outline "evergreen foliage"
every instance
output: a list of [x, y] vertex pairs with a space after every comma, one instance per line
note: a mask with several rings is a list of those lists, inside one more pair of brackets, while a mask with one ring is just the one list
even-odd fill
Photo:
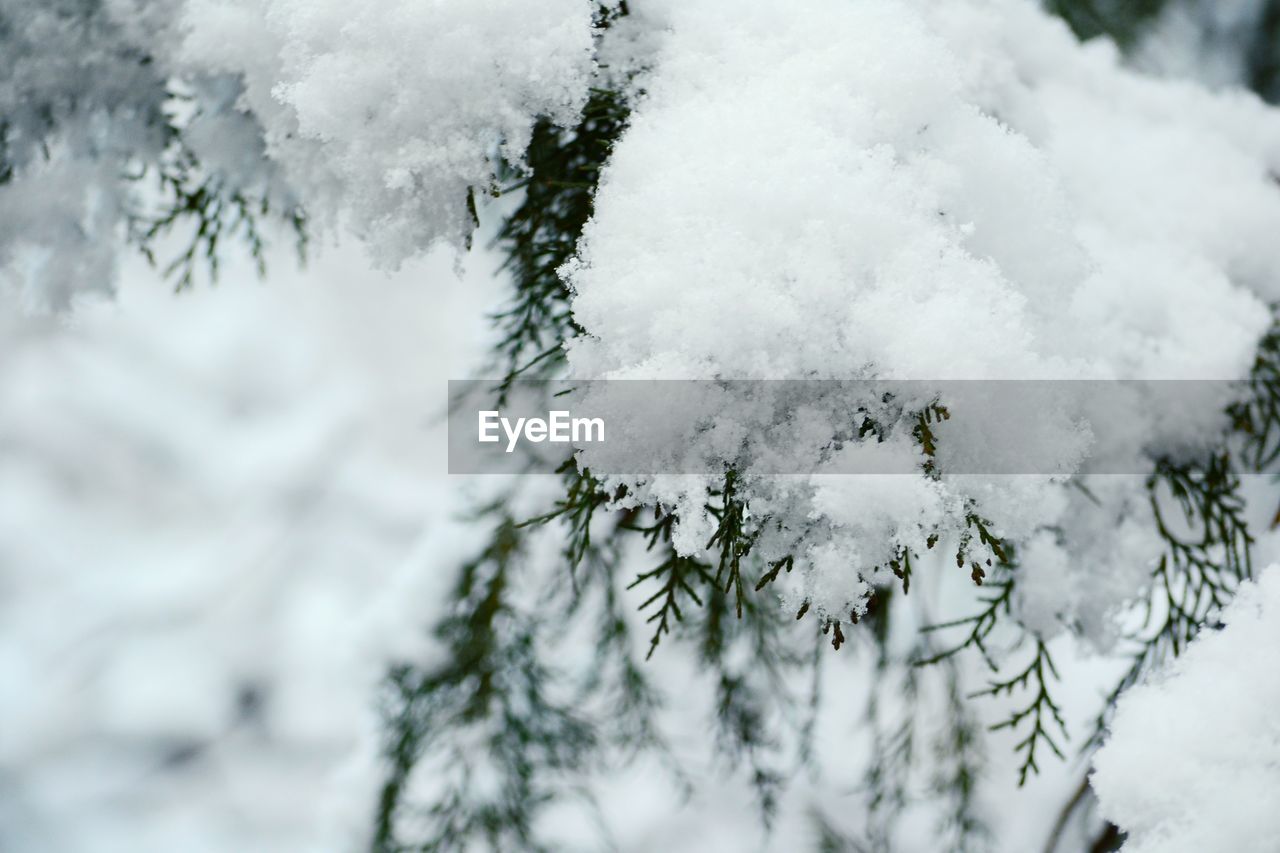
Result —
[[[253, 261], [259, 276], [267, 274], [265, 252], [267, 244], [260, 223], [273, 214], [267, 195], [252, 196], [216, 178], [203, 175], [196, 157], [181, 147], [178, 129], [173, 129], [175, 140], [172, 161], [159, 164], [154, 168], [162, 201], [157, 211], [135, 213], [130, 222], [129, 236], [152, 266], [157, 266], [156, 243], [170, 234], [187, 232], [190, 243], [160, 269], [163, 277], [173, 282], [176, 292], [192, 287], [203, 260], [210, 283], [218, 281], [220, 250], [228, 240], [239, 240]], [[300, 207], [281, 213], [281, 219], [294, 233], [299, 263], [305, 263], [307, 243], [306, 218]]]
[[[467, 565], [440, 635], [456, 653], [442, 669], [423, 672], [406, 666], [393, 672], [388, 757], [393, 768], [380, 811], [375, 849], [401, 850], [399, 815], [409, 813], [404, 784], [429, 750], [467, 741], [461, 727], [490, 725], [490, 746], [512, 796], [477, 812], [462, 788], [438, 796], [425, 807], [435, 831], [413, 849], [462, 849], [465, 839], [537, 850], [532, 814], [558, 795], [567, 797], [571, 775], [607, 754], [626, 757], [648, 748], [664, 753], [677, 779], [682, 777], [658, 730], [662, 699], [644, 663], [662, 646], [686, 647], [715, 696], [714, 749], [752, 781], [767, 826], [791, 765], [812, 767], [811, 738], [828, 658], [816, 653], [822, 646], [869, 645], [875, 665], [865, 714], [873, 750], [862, 784], [869, 819], [866, 838], [845, 838], [820, 811], [813, 814], [818, 850], [891, 850], [896, 825], [920, 797], [944, 804], [939, 836], [954, 851], [987, 850], [992, 838], [975, 802], [976, 783], [983, 770], [983, 740], [972, 703], [982, 697], [1006, 700], [1011, 709], [990, 727], [1015, 732], [1019, 785], [1040, 771], [1047, 753], [1063, 758], [1069, 734], [1053, 689], [1059, 678], [1047, 641], [1018, 623], [1013, 608], [1018, 580], [1017, 554], [979, 507], [970, 505], [953, 556], [980, 591], [975, 613], [935, 623], [911, 582], [917, 555], [904, 547], [888, 565], [901, 586], [878, 588], [866, 619], [820, 617], [818, 635], [789, 628], [763, 593], [796, 565], [793, 555], [761, 562], [752, 551], [767, 519], [754, 518], [731, 469], [706, 499], [716, 529], [699, 556], [678, 555], [671, 542], [675, 516], [659, 507], [649, 513], [626, 507], [624, 490], [607, 493], [600, 481], [571, 463], [564, 468], [565, 494], [547, 512], [520, 523], [506, 515], [479, 561]], [[1229, 411], [1237, 438], [1200, 462], [1160, 461], [1147, 484], [1154, 524], [1168, 549], [1153, 571], [1145, 623], [1132, 637], [1133, 663], [1107, 699], [1086, 750], [1095, 749], [1118, 694], [1185, 648], [1252, 573], [1239, 474], [1269, 469], [1280, 455], [1280, 329], [1279, 325], [1264, 339], [1247, 393]], [[507, 307], [496, 316], [500, 403], [516, 379], [554, 376], [563, 362], [563, 343], [579, 332], [559, 270], [575, 253], [602, 169], [628, 118], [627, 95], [595, 88], [578, 127], [564, 130], [544, 121], [536, 127], [524, 171], [504, 171], [502, 194], [524, 192], [497, 236], [515, 289]], [[555, 608], [524, 609], [500, 591], [511, 572], [526, 571], [521, 540], [553, 522], [560, 525], [568, 592]], [[538, 632], [582, 619], [597, 626], [595, 662], [574, 706], [548, 700], [573, 678], [537, 662]], [[1105, 34], [1127, 47], [1164, 5], [1163, 0], [1131, 4], [1056, 0], [1047, 5], [1084, 38]], [[924, 456], [924, 474], [936, 478], [937, 424], [952, 416], [941, 400], [903, 419]], [[989, 670], [986, 686], [965, 691], [960, 653], [975, 654]], [[1274, 85], [1274, 56], [1253, 52], [1254, 86], [1268, 94]], [[920, 697], [927, 690], [947, 708], [943, 730], [929, 732]], [[604, 695], [615, 699], [607, 724], [572, 711]], [[621, 586], [623, 558], [643, 551], [650, 565]], [[897, 625], [925, 625], [905, 653], [891, 641]], [[498, 679], [510, 679], [522, 700], [518, 711], [492, 690]], [[889, 428], [867, 418], [858, 438], [883, 439]], [[637, 610], [647, 629], [638, 636], [627, 610]], [[474, 597], [481, 566], [490, 592]], [[936, 774], [921, 787], [918, 777], [926, 765]], [[455, 752], [449, 762], [464, 767], [471, 758]], [[468, 672], [486, 674], [470, 692]], [[812, 686], [806, 697], [794, 689], [803, 680]], [[811, 607], [806, 600], [795, 615], [801, 621]], [[1117, 836], [1109, 826], [1098, 843]]]
[[[1111, 38], [1123, 49], [1132, 48], [1149, 25], [1160, 15], [1176, 5], [1172, 0], [1045, 0], [1045, 9], [1063, 18], [1081, 40], [1102, 36]], [[1272, 103], [1280, 102], [1280, 0], [1266, 0], [1260, 5], [1254, 25], [1230, 36], [1241, 40], [1240, 53], [1243, 59], [1244, 82], [1253, 90]], [[1191, 13], [1212, 16], [1214, 4], [1189, 2], [1183, 5]]]
[[[401, 666], [391, 673], [388, 706], [387, 750], [392, 766], [380, 797], [373, 847], [380, 852], [416, 849], [464, 851], [480, 841], [492, 849], [542, 850], [533, 833], [536, 812], [557, 795], [571, 791], [570, 774], [583, 772], [596, 746], [596, 731], [574, 703], [556, 695], [562, 677], [538, 654], [541, 624], [513, 603], [515, 576], [523, 544], [512, 519], [500, 515], [491, 542], [476, 559], [464, 565], [451, 599], [452, 612], [435, 630], [448, 653], [439, 666], [422, 672]], [[440, 754], [436, 781], [443, 788], [434, 802], [421, 811], [403, 801], [413, 771], [425, 754], [433, 750]]]
[[[582, 330], [575, 324], [569, 305], [570, 292], [558, 272], [573, 256], [583, 229], [592, 214], [595, 189], [614, 143], [625, 129], [629, 113], [626, 95], [613, 89], [594, 86], [577, 126], [564, 129], [545, 119], [535, 125], [523, 165], [505, 166], [498, 175], [504, 184], [494, 195], [524, 192], [518, 207], [504, 219], [495, 243], [507, 258], [502, 268], [510, 274], [514, 291], [507, 305], [493, 319], [501, 337], [495, 348], [503, 380], [499, 390], [499, 402], [503, 401], [511, 383], [518, 378], [541, 378], [555, 375], [564, 360], [564, 342]], [[603, 28], [627, 12], [625, 3], [613, 8], [601, 7], [596, 17]]]
[[[898, 825], [923, 800], [938, 806], [940, 844], [955, 851], [985, 850], [992, 839], [974, 796], [984, 762], [977, 699], [999, 700], [1006, 711], [990, 728], [1014, 732], [1019, 786], [1041, 771], [1048, 752], [1063, 758], [1068, 741], [1049, 642], [1017, 621], [1018, 554], [982, 506], [968, 504], [959, 536], [929, 535], [926, 549], [942, 548], [975, 587], [975, 612], [955, 619], [931, 610], [916, 579], [924, 555], [898, 546], [886, 567], [898, 581], [875, 589], [867, 614], [815, 612], [806, 598], [792, 617], [779, 611], [771, 588], [793, 572], [796, 554], [762, 557], [759, 542], [771, 519], [754, 514], [738, 471], [728, 467], [702, 502], [715, 527], [699, 554], [678, 554], [672, 539], [679, 518], [668, 507], [639, 508], [572, 461], [562, 467], [563, 492], [545, 512], [523, 519], [502, 499], [477, 513], [491, 534], [477, 555], [460, 567], [433, 635], [443, 652], [430, 663], [397, 665], [387, 676], [382, 701], [386, 770], [371, 836], [373, 850], [542, 850], [538, 819], [551, 807], [573, 802], [589, 814], [593, 803], [581, 779], [648, 754], [658, 754], [678, 786], [689, 783], [661, 728], [666, 698], [647, 663], [659, 653], [687, 656], [710, 700], [709, 744], [726, 769], [749, 780], [764, 828], [770, 827], [787, 781], [799, 770], [816, 771], [814, 732], [826, 673], [858, 654], [872, 661], [864, 718], [872, 756], [858, 782], [868, 818], [865, 838], [845, 838], [828, 817], [815, 811], [816, 849], [891, 851]], [[1119, 694], [1183, 652], [1254, 574], [1241, 476], [1274, 470], [1280, 455], [1280, 318], [1261, 343], [1250, 379], [1229, 411], [1230, 439], [1199, 459], [1159, 459], [1145, 485], [1152, 524], [1165, 548], [1153, 569], [1141, 623], [1126, 639], [1131, 663], [1105, 700], [1084, 751], [1098, 747]], [[495, 238], [513, 291], [493, 320], [499, 336], [493, 355], [499, 405], [519, 379], [554, 377], [564, 368], [564, 343], [581, 333], [561, 271], [577, 252], [605, 166], [628, 122], [636, 82], [600, 81], [573, 127], [537, 122], [522, 163], [503, 166], [492, 186], [470, 188], [467, 206], [478, 223], [477, 199], [516, 197]], [[265, 274], [265, 220], [276, 218], [295, 233], [300, 257], [306, 254], [307, 218], [300, 206], [282, 207], [205, 169], [184, 139], [185, 123], [169, 108], [185, 96], [151, 72], [144, 121], [161, 144], [120, 157], [123, 179], [138, 185], [128, 211], [128, 238], [180, 291], [193, 286], [202, 267], [216, 281], [228, 242], [239, 241]], [[1170, 0], [1045, 0], [1082, 39], [1105, 35], [1130, 49]], [[895, 428], [909, 433], [923, 457], [922, 474], [938, 480], [939, 425], [953, 416], [941, 399], [887, 423], [864, 417], [856, 438], [884, 442]], [[1264, 98], [1280, 100], [1280, 0], [1268, 0], [1243, 52], [1249, 83]], [[12, 182], [24, 166], [14, 153], [13, 117], [0, 115], [0, 185]], [[547, 575], [535, 557], [539, 543], [557, 536], [562, 561]], [[977, 658], [986, 668], [986, 684], [974, 690], [964, 684], [963, 658]], [[86, 29], [99, 25], [100, 3], [64, 4]], [[601, 4], [596, 23], [605, 29], [627, 14], [626, 3]], [[158, 260], [159, 244], [176, 234], [186, 241], [173, 259]], [[36, 105], [48, 139], [59, 129], [52, 106]], [[130, 49], [120, 60], [148, 68], [154, 57]], [[926, 709], [945, 707], [941, 725]]]
[[1081, 40], [1104, 35], [1110, 37], [1123, 47], [1131, 46], [1140, 34], [1143, 27], [1167, 5], [1170, 0], [1045, 0], [1046, 9], [1064, 19]]
[[[179, 292], [192, 287], [202, 263], [210, 283], [217, 283], [221, 257], [227, 241], [238, 241], [252, 260], [259, 276], [267, 275], [265, 252], [268, 244], [262, 229], [264, 222], [273, 216], [294, 235], [298, 263], [305, 263], [308, 240], [305, 211], [296, 204], [284, 210], [273, 210], [266, 192], [255, 193], [235, 186], [225, 179], [202, 168], [198, 155], [184, 142], [184, 131], [192, 119], [180, 119], [178, 109], [167, 109], [159, 121], [166, 142], [156, 162], [139, 161], [137, 174], [127, 176], [138, 183], [145, 183], [150, 176], [159, 200], [153, 203], [136, 205], [129, 218], [127, 236], [153, 267], [157, 266], [157, 243], [171, 235], [187, 235], [187, 245], [159, 269]], [[171, 103], [199, 111], [200, 105], [170, 84], [165, 91]]]
[[[118, 11], [97, 0], [60, 0], [44, 9], [0, 8], [0, 34], [11, 40], [13, 70], [0, 74], [8, 98], [0, 113], [0, 187], [43, 162], [100, 157], [118, 170], [117, 198], [94, 200], [93, 205], [121, 208], [126, 238], [156, 267], [158, 243], [169, 235], [182, 235], [183, 247], [159, 269], [178, 291], [191, 287], [202, 265], [214, 282], [227, 244], [237, 241], [252, 259], [260, 275], [265, 275], [265, 222], [272, 217], [294, 233], [300, 261], [304, 258], [307, 238], [305, 214], [297, 204], [273, 210], [265, 190], [237, 186], [225, 176], [204, 169], [184, 134], [206, 105], [183, 80], [166, 76], [160, 56], [123, 34]], [[43, 39], [33, 42], [26, 29], [36, 15], [44, 15]], [[47, 80], [32, 71], [39, 59], [47, 63]], [[55, 83], [60, 79], [72, 91], [59, 91]], [[84, 53], [69, 63], [68, 53]]]

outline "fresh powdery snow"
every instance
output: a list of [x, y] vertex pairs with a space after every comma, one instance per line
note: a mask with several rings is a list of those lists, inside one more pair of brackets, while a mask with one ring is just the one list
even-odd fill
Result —
[[1246, 584], [1222, 616], [1225, 627], [1219, 632], [1208, 632], [1179, 659], [1166, 676], [1132, 689], [1119, 702], [1109, 741], [1095, 756], [1092, 781], [1104, 815], [1128, 833], [1124, 853], [1203, 853], [1207, 851], [1270, 853], [1280, 835], [1280, 720], [1274, 711], [1280, 704], [1280, 674], [1273, 654], [1280, 645], [1280, 567], [1272, 566], [1255, 583]]
[[[801, 10], [785, 0], [638, 2], [662, 37], [640, 86], [631, 126], [613, 152], [579, 256], [563, 271], [575, 291], [573, 310], [586, 333], [570, 346], [571, 369], [580, 378], [1235, 378], [1246, 372], [1276, 296], [1280, 224], [1280, 116], [1249, 94], [1211, 94], [1190, 84], [1150, 79], [1124, 69], [1110, 43], [1079, 44], [1064, 24], [1023, 1], [915, 2], [818, 0]], [[766, 558], [796, 552], [811, 568], [787, 595], [837, 615], [860, 609], [874, 572], [905, 546], [920, 552], [931, 533], [957, 533], [968, 510], [993, 520], [1001, 534], [1023, 542], [1049, 526], [1063, 532], [1036, 538], [1025, 572], [1048, 580], [1045, 599], [1022, 602], [1032, 628], [1053, 634], [1062, 618], [1096, 617], [1138, 591], [1157, 545], [1121, 520], [1144, 494], [1139, 477], [1099, 486], [1102, 505], [1046, 476], [1005, 479], [880, 477], [839, 483], [751, 476], [754, 449], [749, 442], [720, 456], [741, 473], [753, 513], [772, 521], [756, 548]], [[680, 547], [695, 551], [709, 539], [705, 478], [657, 476], [629, 484], [635, 500], [665, 503], [681, 515]], [[1215, 431], [1221, 423], [1156, 424], [1135, 410], [1132, 431], [1093, 452], [1130, 460]], [[694, 439], [669, 446], [671, 469], [704, 450]], [[1043, 448], [1069, 464], [1081, 449], [1062, 435]], [[901, 407], [894, 442], [910, 453], [909, 407]], [[732, 422], [751, 402], [725, 398], [718, 422]], [[963, 439], [960, 426], [941, 427], [943, 454], [950, 434]], [[851, 511], [863, 505], [894, 507], [893, 513]], [[830, 437], [815, 438], [815, 460]]]
[[283, 164], [308, 209], [321, 223], [337, 218], [371, 244], [375, 259], [390, 267], [442, 240], [463, 247], [474, 225], [467, 192], [484, 193], [492, 186], [497, 155], [519, 163], [536, 119], [544, 115], [569, 125], [585, 101], [592, 67], [593, 0], [401, 0], [371, 4], [308, 0], [189, 0], [186, 17], [185, 59], [193, 67], [244, 75], [244, 103], [263, 123], [269, 154]]

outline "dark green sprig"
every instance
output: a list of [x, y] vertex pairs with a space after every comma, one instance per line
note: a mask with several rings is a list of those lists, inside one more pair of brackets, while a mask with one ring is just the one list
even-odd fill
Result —
[[[501, 515], [490, 543], [477, 558], [463, 566], [451, 597], [451, 613], [434, 631], [446, 651], [439, 664], [424, 670], [403, 664], [391, 672], [385, 704], [387, 777], [380, 794], [372, 846], [379, 853], [416, 849], [463, 851], [482, 843], [493, 849], [541, 850], [534, 833], [535, 816], [553, 797], [568, 791], [565, 778], [582, 770], [598, 745], [597, 733], [572, 704], [552, 697], [561, 676], [537, 655], [538, 623], [511, 603], [511, 589], [523, 550], [521, 535], [511, 518]], [[407, 808], [403, 798], [413, 772], [430, 750], [450, 769], [445, 792], [424, 810]], [[479, 792], [472, 785], [477, 761], [499, 776], [495, 792], [487, 782]], [[476, 738], [461, 735], [470, 728]], [[478, 744], [485, 757], [473, 753]]]
[[950, 660], [966, 649], [976, 650], [993, 674], [1001, 670], [988, 645], [992, 634], [1002, 624], [1007, 624], [1019, 635], [1018, 645], [1033, 644], [1035, 654], [1025, 668], [1010, 678], [992, 678], [985, 689], [973, 694], [973, 698], [1010, 696], [1029, 690], [1033, 690], [1030, 704], [1013, 710], [1005, 719], [993, 725], [992, 729], [1020, 730], [1028, 721], [1031, 727], [1025, 737], [1016, 743], [1015, 748], [1023, 757], [1019, 770], [1019, 786], [1024, 785], [1030, 773], [1039, 773], [1038, 750], [1042, 742], [1056, 755], [1062, 758], [1062, 750], [1056, 738], [1066, 739], [1066, 731], [1060, 708], [1050, 693], [1050, 677], [1057, 680], [1057, 673], [1047, 648], [1039, 637], [1031, 633], [1012, 616], [1013, 597], [1016, 586], [1016, 564], [1010, 545], [990, 531], [990, 523], [971, 510], [966, 517], [966, 528], [957, 549], [957, 564], [962, 567], [969, 561], [975, 583], [982, 585], [987, 576], [981, 565], [970, 558], [974, 537], [996, 557], [999, 572], [995, 580], [984, 584], [990, 593], [980, 598], [981, 608], [969, 617], [928, 625], [923, 630], [926, 635], [959, 628], [966, 629], [959, 641], [940, 650], [933, 650], [916, 662], [916, 666], [929, 666]]
[[1012, 596], [1014, 588], [1014, 581], [1011, 576], [987, 586], [993, 593], [979, 599], [983, 606], [978, 612], [966, 617], [925, 626], [922, 630], [929, 633], [965, 627], [967, 632], [960, 641], [917, 662], [917, 666], [928, 666], [952, 657], [966, 649], [972, 648], [978, 652], [991, 670], [995, 672], [999, 668], [987, 647], [989, 637], [1002, 620], [1011, 615]]
[[767, 571], [763, 573], [760, 579], [755, 586], [755, 591], [760, 592], [769, 584], [777, 580], [780, 572], [785, 570], [789, 575], [794, 565], [794, 557], [788, 554], [787, 556], [769, 563]]
[[[162, 276], [174, 281], [175, 290], [180, 292], [193, 286], [197, 270], [203, 261], [211, 282], [217, 282], [223, 248], [227, 240], [237, 239], [244, 245], [261, 276], [266, 275], [265, 244], [259, 221], [272, 213], [266, 196], [252, 197], [238, 190], [229, 189], [218, 179], [193, 177], [193, 170], [183, 169], [175, 171], [161, 171], [159, 179], [164, 200], [162, 210], [155, 215], [134, 217], [132, 238], [149, 263], [156, 265], [155, 243], [170, 233], [186, 228], [190, 230], [189, 245], [162, 268]], [[305, 258], [307, 235], [304, 215], [299, 208], [285, 213], [284, 219], [295, 232], [300, 260]]]
[[1039, 773], [1036, 750], [1042, 742], [1061, 759], [1065, 757], [1056, 737], [1067, 738], [1066, 726], [1059, 706], [1051, 696], [1048, 681], [1060, 679], [1044, 641], [1034, 638], [1034, 656], [1025, 668], [1010, 678], [992, 680], [987, 688], [972, 695], [976, 696], [1012, 696], [1016, 693], [1032, 692], [1030, 703], [1013, 711], [1008, 718], [991, 726], [992, 730], [1008, 729], [1015, 732], [1029, 722], [1031, 727], [1024, 738], [1016, 743], [1015, 750], [1023, 755], [1019, 771], [1019, 786], [1024, 785], [1030, 773]]
[[912, 434], [913, 438], [920, 447], [926, 458], [923, 469], [927, 475], [936, 477], [939, 473], [936, 468], [937, 438], [934, 432], [934, 425], [950, 419], [950, 412], [946, 407], [935, 401], [916, 414]]
[[[937, 666], [925, 668], [912, 663], [936, 655], [932, 633], [920, 633], [908, 651], [897, 651], [890, 642], [892, 624], [904, 620], [933, 624], [923, 597], [900, 594], [891, 586], [880, 591], [869, 606], [859, 637], [875, 654], [875, 673], [868, 687], [869, 694], [864, 720], [871, 737], [871, 754], [863, 780], [868, 795], [867, 844], [855, 849], [887, 853], [895, 849], [895, 836], [909, 807], [929, 801], [939, 807], [936, 848], [961, 853], [975, 853], [989, 849], [990, 834], [977, 801], [977, 787], [983, 764], [981, 728], [962, 689], [960, 669], [954, 657], [942, 658]], [[927, 755], [934, 759], [934, 767], [924, 786], [913, 785]], [[938, 716], [936, 702], [944, 703], [948, 713]]]
[[677, 554], [671, 544], [671, 534], [675, 516], [659, 514], [653, 526], [635, 528], [648, 539], [648, 550], [658, 547], [665, 552], [665, 557], [659, 565], [637, 576], [627, 588], [631, 589], [650, 581], [658, 581], [658, 588], [638, 606], [642, 612], [655, 605], [657, 609], [647, 617], [646, 622], [655, 625], [646, 658], [651, 658], [664, 635], [671, 633], [674, 622], [683, 621], [682, 601], [691, 601], [700, 608], [703, 603], [696, 587], [715, 584], [707, 565], [695, 559]]
[[509, 304], [493, 317], [501, 336], [496, 347], [503, 379], [498, 392], [501, 403], [517, 379], [553, 376], [564, 358], [563, 343], [581, 331], [571, 313], [569, 290], [559, 271], [574, 255], [584, 227], [592, 215], [595, 190], [602, 170], [627, 121], [629, 110], [624, 95], [613, 90], [594, 88], [577, 126], [568, 130], [543, 119], [534, 128], [523, 167], [505, 167], [498, 176], [503, 183], [499, 195], [523, 191], [522, 203], [505, 219], [494, 244], [507, 256], [502, 268], [511, 274], [514, 292]]
[[[1148, 498], [1156, 529], [1166, 548], [1152, 572], [1151, 591], [1143, 603], [1144, 622], [1129, 639], [1136, 647], [1128, 669], [1107, 698], [1085, 749], [1089, 751], [1101, 745], [1114, 703], [1125, 690], [1184, 651], [1211, 619], [1233, 599], [1241, 582], [1252, 577], [1251, 551], [1254, 540], [1245, 517], [1245, 500], [1230, 452], [1222, 451], [1195, 463], [1160, 462], [1147, 483]], [[1164, 501], [1171, 500], [1178, 515], [1171, 519]]]
[[[566, 486], [565, 496], [559, 500], [551, 511], [522, 522], [519, 527], [538, 526], [557, 519], [563, 519], [567, 528], [565, 539], [564, 553], [572, 576], [576, 583], [577, 570], [592, 548], [591, 531], [593, 519], [601, 508], [609, 503], [611, 496], [603, 490], [601, 482], [586, 469], [579, 469], [576, 460], [570, 458], [556, 470], [564, 479]], [[620, 492], [613, 497], [622, 497]]]
[[945, 849], [968, 853], [989, 849], [992, 839], [990, 829], [979, 814], [977, 788], [984, 761], [980, 727], [974, 719], [972, 710], [962, 691], [958, 667], [951, 661], [944, 667], [946, 704], [945, 726], [934, 743], [938, 767], [933, 783], [934, 794], [949, 805], [938, 830], [949, 842]]
[[802, 712], [806, 700], [796, 697], [796, 684], [805, 669], [816, 669], [821, 661], [802, 643], [798, 644], [781, 612], [775, 607], [762, 606], [753, 598], [744, 599], [742, 617], [737, 616], [726, 595], [712, 594], [699, 609], [691, 638], [698, 640], [699, 658], [705, 673], [715, 681], [717, 747], [732, 766], [746, 766], [766, 827], [771, 823], [786, 776], [782, 771], [783, 726], [794, 730], [800, 755], [811, 754], [809, 717]]
[[[274, 215], [293, 231], [299, 263], [305, 263], [308, 240], [306, 214], [299, 205], [273, 211], [267, 193], [256, 194], [232, 185], [217, 175], [208, 173], [183, 138], [187, 122], [179, 120], [171, 110], [158, 117], [165, 143], [159, 162], [138, 164], [136, 173], [123, 175], [127, 179], [140, 182], [153, 174], [160, 197], [151, 208], [132, 212], [127, 235], [152, 266], [157, 266], [156, 243], [170, 234], [185, 232], [189, 236], [186, 248], [162, 267], [162, 276], [173, 281], [178, 293], [193, 286], [198, 268], [203, 264], [211, 282], [216, 283], [227, 243], [234, 240], [243, 245], [261, 277], [266, 275], [266, 243], [261, 222]], [[169, 98], [179, 101], [191, 101], [191, 97], [170, 88]]]
[[720, 497], [720, 505], [708, 505], [707, 509], [718, 521], [717, 527], [707, 544], [708, 549], [719, 549], [718, 566], [714, 582], [719, 587], [722, 583], [725, 594], [734, 592], [737, 616], [742, 619], [745, 596], [741, 572], [742, 559], [750, 553], [759, 531], [748, 531], [746, 503], [736, 495], [736, 474], [730, 470], [725, 477], [723, 488], [718, 492], [713, 492], [713, 497]]
[[981, 561], [971, 558], [971, 551], [975, 531], [979, 544], [986, 547], [1002, 565], [1011, 563], [1003, 540], [990, 532], [990, 523], [970, 509], [965, 515], [966, 527], [961, 533], [956, 555], [957, 567], [964, 568], [967, 561], [971, 570], [970, 575], [975, 584], [982, 585], [986, 575], [986, 569], [992, 567], [992, 557], [982, 557]]
[[1164, 7], [1169, 0], [1046, 0], [1045, 6], [1048, 11], [1061, 17], [1068, 23], [1082, 41], [1106, 34], [1122, 47], [1131, 47], [1145, 27]]
[[1280, 458], [1280, 320], [1278, 320], [1259, 343], [1258, 351], [1246, 385], [1244, 398], [1229, 407], [1228, 411], [1234, 430], [1244, 439], [1241, 454], [1243, 464], [1258, 472], [1270, 469]]

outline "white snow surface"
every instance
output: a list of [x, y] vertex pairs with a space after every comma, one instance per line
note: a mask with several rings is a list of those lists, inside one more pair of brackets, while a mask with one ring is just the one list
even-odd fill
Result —
[[1274, 711], [1280, 701], [1280, 673], [1276, 668], [1275, 651], [1280, 645], [1280, 567], [1273, 565], [1244, 587], [1221, 616], [1226, 628], [1204, 631], [1167, 673], [1126, 693], [1119, 702], [1108, 741], [1094, 758], [1092, 785], [1099, 798], [1102, 813], [1128, 834], [1123, 853], [1202, 853], [1209, 851], [1256, 853], [1273, 850], [1280, 831], [1280, 721]]
[[469, 187], [481, 195], [492, 185], [498, 156], [519, 163], [538, 116], [571, 124], [585, 100], [593, 68], [593, 2], [586, 0], [406, 0], [374, 4], [305, 0], [189, 0], [184, 17], [185, 39], [182, 54], [185, 67], [241, 74], [245, 87], [242, 104], [264, 127], [268, 155], [281, 165], [319, 226], [339, 219], [367, 241], [375, 259], [389, 268], [443, 240], [461, 249], [474, 228], [467, 202]]
[[[569, 348], [573, 373], [592, 378], [1237, 378], [1246, 373], [1280, 287], [1273, 270], [1280, 268], [1280, 114], [1247, 93], [1210, 93], [1194, 84], [1149, 78], [1125, 69], [1107, 41], [1080, 45], [1061, 21], [1020, 0], [960, 0], [948, 3], [820, 0], [801, 9], [784, 0], [656, 0], [642, 5], [662, 33], [631, 123], [606, 169], [580, 254], [563, 272], [575, 291], [573, 310], [586, 333]], [[930, 533], [959, 534], [969, 507], [996, 522], [1000, 534], [1022, 542], [1047, 526], [1089, 527], [1081, 541], [1043, 542], [1036, 557], [1077, 567], [1083, 549], [1119, 552], [1115, 523], [1140, 496], [1138, 477], [1101, 509], [1082, 496], [1064, 496], [1056, 477], [944, 478], [936, 489], [889, 477], [847, 487], [899, 509], [889, 524], [846, 523], [818, 484], [751, 476], [752, 447], [725, 444], [719, 425], [701, 444], [672, 445], [669, 454], [716, 456], [742, 473], [753, 511], [783, 526], [760, 540], [764, 556], [795, 552], [813, 568], [798, 596], [835, 615], [859, 609], [866, 585], [901, 546], [919, 550]], [[681, 548], [694, 551], [709, 539], [705, 479], [660, 475], [629, 483], [637, 501], [666, 503], [682, 516]], [[1119, 447], [1093, 447], [1094, 452], [1132, 460], [1216, 433], [1224, 424], [1210, 420], [1161, 425], [1139, 412]], [[1138, 592], [1146, 571], [1140, 568], [1100, 596], [1084, 596], [1080, 613], [1103, 611]], [[1056, 599], [1028, 605], [1038, 629], [1055, 630], [1054, 612], [1074, 609]], [[750, 402], [725, 399], [717, 424], [748, 421]], [[1068, 463], [1079, 447], [1055, 438], [1045, 448]], [[830, 439], [818, 436], [815, 460]]]

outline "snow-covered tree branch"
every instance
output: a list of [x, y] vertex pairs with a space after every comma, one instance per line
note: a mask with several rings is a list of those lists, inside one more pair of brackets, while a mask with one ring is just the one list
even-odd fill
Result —
[[[1280, 2], [1033, 0], [440, 0], [351, 5], [318, 0], [0, 0], [0, 624], [0, 847], [19, 849], [651, 850], [1270, 850], [1267, 699], [1277, 686], [1265, 629], [1276, 580], [1280, 381]], [[660, 425], [627, 433], [634, 465], [584, 445], [555, 474], [443, 479], [421, 461], [442, 444], [443, 378], [484, 375], [482, 409], [504, 407], [558, 379], [609, 412], [611, 382], [689, 380], [651, 406]], [[1034, 470], [983, 466], [1016, 450], [1037, 460]]]

